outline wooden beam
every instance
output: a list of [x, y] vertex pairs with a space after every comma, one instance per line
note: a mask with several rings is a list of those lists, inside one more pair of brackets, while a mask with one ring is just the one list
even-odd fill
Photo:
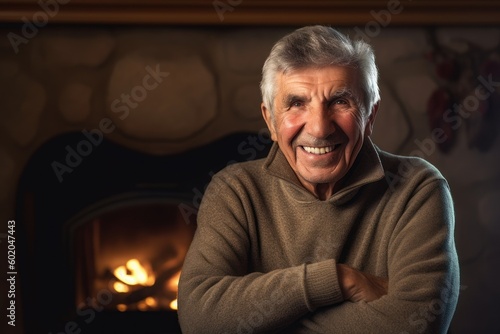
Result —
[[262, 26], [277, 26], [319, 24], [325, 24], [337, 26], [350, 26], [367, 24], [372, 21], [388, 25], [409, 26], [434, 25], [438, 26], [455, 25], [500, 25], [500, 0], [375, 0], [371, 1], [361, 0], [342, 1], [338, 0], [206, 0], [101, 0], [2, 0], [0, 4], [0, 23], [23, 23], [27, 21], [40, 25], [45, 22], [67, 24], [126, 24], [197, 25], [232, 26], [239, 25]]

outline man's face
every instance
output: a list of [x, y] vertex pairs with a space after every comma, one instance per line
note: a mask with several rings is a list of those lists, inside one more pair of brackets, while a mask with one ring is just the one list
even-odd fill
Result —
[[286, 74], [278, 74], [277, 79], [276, 95], [274, 102], [274, 120], [269, 109], [262, 105], [263, 116], [270, 130], [273, 140], [277, 141], [288, 162], [305, 188], [322, 199], [329, 198], [336, 190], [335, 185], [347, 172], [353, 164], [365, 138], [370, 135], [377, 108], [375, 107], [369, 117], [363, 115], [356, 101], [364, 101], [360, 87], [357, 71], [347, 67], [329, 66], [320, 68], [307, 68], [296, 70]]

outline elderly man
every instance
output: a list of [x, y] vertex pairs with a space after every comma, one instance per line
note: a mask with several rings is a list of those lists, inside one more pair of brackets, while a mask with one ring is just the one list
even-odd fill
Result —
[[[184, 264], [179, 287], [179, 319], [183, 333], [446, 333], [457, 304], [459, 282], [457, 257], [454, 242], [454, 212], [448, 184], [439, 171], [422, 159], [392, 155], [377, 148], [370, 139], [379, 103], [378, 76], [372, 49], [364, 41], [353, 41], [330, 27], [314, 26], [299, 29], [277, 41], [264, 65], [261, 86], [263, 101], [261, 110], [275, 143], [266, 159], [231, 165], [214, 176], [206, 191], [198, 216], [198, 227]], [[398, 176], [398, 168], [403, 163], [412, 168], [411, 177]]]

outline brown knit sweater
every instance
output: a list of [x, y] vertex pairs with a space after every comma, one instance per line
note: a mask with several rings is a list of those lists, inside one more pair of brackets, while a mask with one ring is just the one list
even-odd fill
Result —
[[[445, 333], [455, 310], [459, 288], [458, 263], [453, 236], [454, 226], [453, 205], [447, 182], [433, 166], [421, 159], [397, 156], [381, 151], [367, 140], [343, 183], [344, 187], [326, 201], [321, 201], [302, 187], [276, 143], [266, 159], [231, 165], [214, 176], [205, 193], [198, 215], [198, 227], [184, 264], [179, 287], [179, 320], [184, 334], [216, 333]], [[354, 303], [343, 300], [337, 277], [336, 263], [344, 263], [364, 272], [387, 278], [389, 282], [388, 294], [375, 301]]]

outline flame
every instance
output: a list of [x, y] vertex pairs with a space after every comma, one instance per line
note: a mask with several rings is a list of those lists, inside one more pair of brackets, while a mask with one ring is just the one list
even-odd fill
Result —
[[123, 304], [119, 304], [118, 303], [117, 308], [120, 312], [122, 312], [126, 311], [128, 307], [126, 306], [128, 305]]
[[[136, 285], [150, 286], [154, 284], [155, 278], [153, 274], [149, 275], [147, 270], [141, 264], [137, 259], [130, 259], [125, 266], [120, 266], [115, 269], [113, 273], [119, 280], [126, 284], [131, 286]], [[119, 291], [115, 288], [119, 292]]]
[[158, 304], [156, 299], [152, 297], [147, 297], [144, 301], [147, 306], [152, 307], [156, 307]]
[[169, 305], [169, 306], [172, 310], [176, 310], [178, 309], [177, 300], [177, 299], [173, 300]]
[[[166, 285], [166, 288], [170, 291], [177, 293], [178, 289], [179, 279], [180, 279], [181, 271], [179, 271], [171, 277], [168, 281]], [[177, 303], [177, 299], [176, 299], [172, 301], [171, 301], [169, 305], [170, 309], [175, 310], [179, 309], [178, 308]]]
[[[154, 274], [144, 266], [135, 258], [127, 261], [125, 265], [122, 265], [116, 268], [113, 272], [115, 276], [119, 281], [113, 282], [113, 289], [119, 293], [126, 293], [134, 289], [129, 287], [137, 285], [150, 286], [154, 284], [156, 279]], [[158, 307], [159, 301], [153, 297], [147, 297], [136, 304], [137, 309], [141, 311], [146, 311], [149, 309], [154, 309]], [[165, 289], [171, 292], [177, 293], [181, 271], [179, 271], [171, 276], [165, 284]], [[171, 310], [177, 310], [177, 298], [168, 303]], [[128, 306], [124, 304], [117, 305], [117, 309], [122, 312], [128, 310]]]
[[121, 293], [126, 293], [130, 291], [129, 287], [121, 282], [114, 282], [113, 287], [116, 292]]
[[176, 292], [178, 291], [178, 287], [181, 271], [179, 271], [170, 278], [167, 283], [166, 286], [168, 290]]

